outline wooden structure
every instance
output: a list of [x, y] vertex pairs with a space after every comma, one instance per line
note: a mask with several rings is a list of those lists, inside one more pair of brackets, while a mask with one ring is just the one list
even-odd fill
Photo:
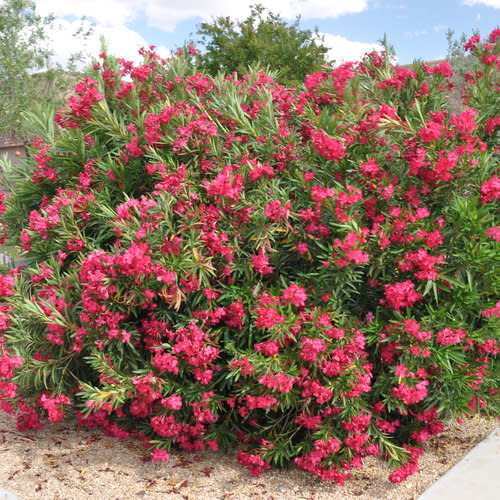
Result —
[[4, 154], [6, 154], [9, 160], [13, 163], [19, 163], [27, 154], [24, 139], [21, 139], [12, 134], [6, 134], [4, 135], [0, 135], [0, 158], [3, 158]]

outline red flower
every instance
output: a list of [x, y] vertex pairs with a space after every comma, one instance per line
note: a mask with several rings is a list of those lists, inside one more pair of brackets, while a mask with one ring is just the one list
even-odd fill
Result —
[[282, 296], [283, 300], [285, 304], [291, 304], [297, 307], [304, 307], [307, 299], [307, 294], [305, 289], [295, 284], [293, 284], [283, 291]]
[[483, 310], [481, 314], [485, 317], [489, 318], [498, 317], [500, 318], [500, 302], [499, 300], [493, 308]]
[[500, 178], [495, 174], [489, 179], [483, 183], [480, 189], [481, 195], [480, 200], [482, 204], [496, 200], [500, 197]]
[[346, 156], [345, 147], [342, 141], [331, 138], [322, 130], [310, 130], [311, 140], [312, 138], [312, 144], [317, 153], [326, 158], [332, 161], [337, 162], [344, 158]]
[[426, 398], [428, 393], [427, 388], [429, 381], [427, 380], [422, 380], [413, 387], [408, 386], [404, 384], [400, 384], [396, 387], [393, 387], [392, 390], [393, 395], [396, 399], [400, 399], [404, 403], [408, 405], [417, 403], [421, 401]]
[[266, 341], [268, 342], [258, 343], [254, 344], [254, 349], [258, 352], [262, 353], [266, 356], [274, 356], [278, 354], [279, 354], [279, 344], [275, 341]]
[[436, 342], [443, 345], [454, 345], [460, 343], [466, 335], [466, 331], [462, 329], [458, 329], [454, 330], [450, 328], [444, 328], [437, 333], [436, 338]]
[[64, 417], [64, 410], [62, 409], [62, 405], [70, 405], [71, 403], [70, 399], [66, 395], [62, 394], [56, 397], [51, 397], [46, 391], [38, 398], [37, 403], [48, 412], [48, 417], [50, 422], [56, 422], [60, 420]]
[[270, 465], [258, 455], [240, 451], [236, 457], [239, 463], [244, 466], [248, 467], [249, 471], [252, 476], [258, 476], [262, 475], [263, 471], [270, 468]]
[[166, 461], [170, 459], [170, 455], [166, 450], [158, 449], [160, 448], [155, 448], [151, 454], [152, 461], [156, 463]]
[[389, 306], [395, 309], [399, 309], [405, 307], [412, 307], [415, 303], [423, 298], [423, 295], [414, 290], [415, 286], [411, 281], [408, 280], [403, 282], [397, 282], [393, 284], [388, 284], [384, 285], [386, 299], [381, 299], [380, 303], [384, 305]]
[[263, 250], [260, 253], [251, 257], [251, 261], [254, 268], [257, 272], [264, 275], [273, 273], [274, 268], [269, 265], [269, 258], [265, 254]]
[[324, 340], [320, 338], [312, 338], [304, 337], [301, 342], [302, 343], [300, 356], [303, 360], [311, 362], [315, 362], [317, 359], [319, 353], [326, 351], [326, 344]]
[[255, 319], [255, 324], [257, 328], [265, 329], [269, 329], [278, 324], [282, 324], [286, 321], [286, 317], [278, 312], [271, 308], [259, 308], [259, 307], [254, 310], [258, 315], [256, 321]]

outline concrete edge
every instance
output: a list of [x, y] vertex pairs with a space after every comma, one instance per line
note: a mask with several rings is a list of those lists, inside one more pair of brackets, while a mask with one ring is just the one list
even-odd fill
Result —
[[480, 442], [464, 457], [428, 488], [417, 500], [472, 500], [498, 500], [500, 496], [500, 425]]

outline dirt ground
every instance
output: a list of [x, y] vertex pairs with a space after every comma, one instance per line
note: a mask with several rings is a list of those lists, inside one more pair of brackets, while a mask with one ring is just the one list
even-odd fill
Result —
[[38, 499], [49, 500], [120, 500], [139, 499], [230, 500], [253, 499], [278, 500], [301, 499], [306, 500], [378, 500], [382, 499], [414, 500], [479, 442], [499, 425], [498, 419], [476, 417], [467, 419], [463, 424], [449, 423], [444, 434], [431, 440], [421, 461], [421, 471], [400, 484], [394, 485], [387, 480], [390, 470], [380, 459], [370, 458], [363, 469], [354, 471], [354, 477], [343, 486], [322, 483], [296, 468], [266, 471], [260, 478], [251, 477], [236, 461], [233, 455], [209, 452], [203, 453], [173, 453], [169, 461], [156, 464], [150, 461], [141, 447], [133, 440], [120, 441], [107, 437], [96, 431], [79, 428], [70, 422], [47, 425], [41, 430], [23, 433], [17, 431], [13, 417], [0, 412], [0, 487], [18, 495], [20, 500]]

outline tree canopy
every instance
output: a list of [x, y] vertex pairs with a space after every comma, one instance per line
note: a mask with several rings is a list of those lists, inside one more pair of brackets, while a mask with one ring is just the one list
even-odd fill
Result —
[[32, 80], [29, 76], [30, 72], [40, 70], [44, 65], [48, 54], [41, 44], [46, 38], [46, 28], [52, 19], [42, 17], [36, 14], [34, 3], [28, 0], [6, 0], [0, 4], [0, 103], [2, 110], [0, 117], [0, 132], [9, 131], [18, 124], [20, 109], [24, 108], [32, 98]]
[[[13, 133], [22, 135], [22, 128], [23, 122], [22, 113], [38, 102], [45, 105], [57, 103], [67, 89], [69, 79], [60, 66], [51, 62], [52, 51], [49, 47], [50, 31], [53, 27], [54, 16], [42, 16], [37, 14], [35, 1], [27, 0], [0, 0], [0, 134]], [[90, 33], [80, 30], [76, 35], [85, 38]]]
[[198, 62], [203, 70], [212, 75], [219, 73], [227, 74], [233, 72], [242, 73], [247, 72], [250, 66], [260, 65], [278, 71], [278, 80], [284, 83], [296, 83], [303, 80], [306, 75], [319, 70], [328, 60], [327, 55], [328, 49], [323, 43], [316, 27], [313, 31], [300, 28], [300, 15], [291, 24], [278, 15], [267, 10], [260, 4], [252, 6], [250, 15], [242, 21], [235, 21], [228, 17], [218, 17], [209, 22], [201, 24], [197, 32], [203, 50], [198, 56]]

